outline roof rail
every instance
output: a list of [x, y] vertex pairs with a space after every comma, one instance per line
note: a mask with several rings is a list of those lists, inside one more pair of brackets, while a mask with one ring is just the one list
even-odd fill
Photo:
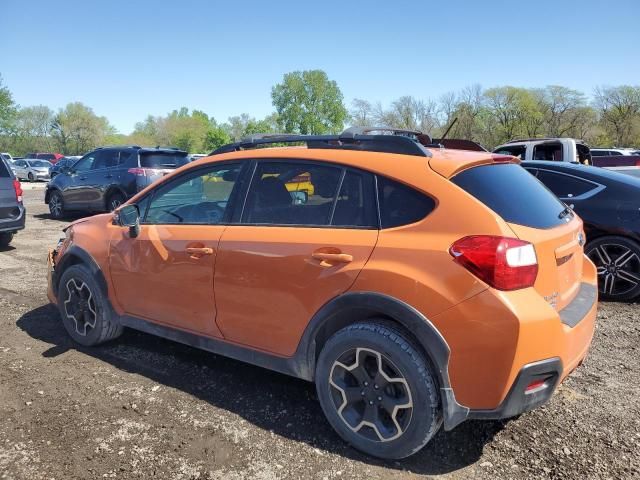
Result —
[[115, 144], [111, 145], [104, 145], [96, 148], [95, 150], [107, 148], [139, 148], [137, 149], [143, 148], [138, 145], [132, 144]]
[[[282, 143], [305, 143], [307, 148], [356, 150], [403, 154], [418, 156], [430, 157], [431, 153], [425, 147], [422, 142], [425, 137], [431, 140], [429, 136], [415, 131], [385, 127], [352, 127], [337, 135], [304, 135], [275, 133], [265, 134], [255, 134], [234, 143], [224, 145], [213, 151], [212, 155], [250, 149], [263, 145]], [[373, 135], [368, 132], [387, 131], [393, 134]]]

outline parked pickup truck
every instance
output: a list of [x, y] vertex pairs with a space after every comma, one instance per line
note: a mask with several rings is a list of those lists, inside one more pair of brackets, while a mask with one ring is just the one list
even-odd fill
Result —
[[538, 139], [530, 139], [514, 140], [501, 145], [494, 149], [494, 153], [512, 155], [524, 160], [564, 161], [592, 165], [592, 158], [589, 147], [584, 141], [570, 138], [540, 138]]
[[616, 170], [636, 176], [640, 176], [640, 156], [634, 155], [604, 156], [593, 156], [588, 145], [583, 140], [568, 138], [541, 138], [539, 139], [531, 139], [513, 140], [495, 148], [493, 153], [512, 155], [527, 160], [561, 161], [586, 164]]

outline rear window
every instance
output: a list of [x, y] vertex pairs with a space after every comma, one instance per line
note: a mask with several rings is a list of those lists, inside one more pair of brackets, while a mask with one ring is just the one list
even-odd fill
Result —
[[566, 208], [555, 196], [521, 166], [514, 164], [495, 164], [480, 166], [466, 170], [452, 178], [452, 182], [460, 187], [490, 208], [508, 222], [534, 228], [551, 228], [565, 223], [561, 214]]
[[140, 152], [140, 166], [144, 168], [159, 169], [174, 169], [182, 166], [188, 163], [188, 157], [186, 153], [148, 153]]
[[0, 178], [5, 178], [10, 177], [10, 174], [5, 162], [1, 158], [0, 161]]

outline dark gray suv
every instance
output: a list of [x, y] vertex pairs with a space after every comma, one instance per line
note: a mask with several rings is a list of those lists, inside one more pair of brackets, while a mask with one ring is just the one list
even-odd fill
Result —
[[22, 198], [23, 193], [19, 182], [15, 177], [11, 169], [3, 158], [0, 158], [0, 248], [4, 248], [8, 246], [12, 239], [14, 234], [25, 227], [25, 210]]
[[115, 147], [101, 147], [86, 154], [70, 167], [62, 167], [59, 172], [48, 184], [45, 195], [45, 200], [53, 218], [63, 218], [68, 211], [86, 211], [93, 212], [112, 211], [141, 190], [158, 179], [177, 168], [189, 163], [187, 152], [173, 148], [144, 148], [137, 146], [119, 146]]

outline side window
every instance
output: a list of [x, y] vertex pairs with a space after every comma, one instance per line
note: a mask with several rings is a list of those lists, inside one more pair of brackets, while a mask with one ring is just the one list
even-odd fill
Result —
[[101, 163], [104, 166], [100, 168], [113, 168], [118, 166], [120, 157], [120, 152], [117, 150], [107, 150], [103, 151], [101, 156], [103, 159]]
[[[153, 193], [143, 223], [150, 224], [222, 224], [228, 210], [229, 200], [241, 170], [241, 164], [218, 165], [183, 176], [160, 187]], [[142, 215], [145, 199], [144, 198], [140, 206]]]
[[574, 177], [546, 170], [540, 170], [537, 178], [559, 198], [570, 198], [579, 196], [597, 188], [597, 185]]
[[524, 160], [526, 155], [526, 146], [510, 146], [506, 147], [503, 147], [493, 152], [497, 154], [510, 155], [520, 158], [520, 159]]
[[562, 144], [558, 143], [554, 143], [550, 144], [544, 143], [546, 144], [535, 145], [533, 152], [533, 160], [558, 161], [563, 161]]
[[377, 210], [375, 196], [375, 188], [373, 175], [365, 172], [347, 171], [344, 177], [337, 200], [331, 223], [332, 226], [351, 227], [378, 228]]
[[324, 165], [281, 162], [259, 162], [252, 180], [243, 214], [242, 223], [276, 225], [305, 225], [316, 226], [329, 225], [331, 215], [343, 169]]
[[435, 202], [432, 198], [421, 193], [409, 187], [384, 177], [378, 177], [378, 193], [380, 209], [381, 228], [390, 228], [414, 223], [426, 217], [435, 207]]
[[137, 153], [136, 151], [132, 150], [124, 150], [119, 152], [119, 155], [118, 166], [126, 166], [132, 163], [133, 158]]
[[95, 161], [97, 157], [98, 152], [91, 152], [80, 159], [74, 166], [74, 170], [81, 172], [91, 170]]

